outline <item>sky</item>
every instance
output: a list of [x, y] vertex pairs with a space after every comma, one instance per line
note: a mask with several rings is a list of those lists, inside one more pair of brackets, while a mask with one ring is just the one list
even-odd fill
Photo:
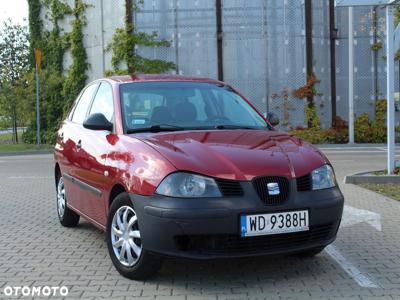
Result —
[[[28, 5], [27, 0], [0, 0], [0, 29], [2, 26], [3, 22], [5, 22], [10, 17], [14, 24], [15, 23], [26, 25], [28, 24]], [[23, 20], [25, 17], [26, 21]]]

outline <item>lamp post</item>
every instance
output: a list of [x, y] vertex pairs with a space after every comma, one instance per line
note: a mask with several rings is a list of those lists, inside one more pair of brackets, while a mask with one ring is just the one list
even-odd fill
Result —
[[35, 48], [34, 50], [35, 58], [35, 63], [36, 69], [35, 67], [36, 87], [36, 109], [37, 115], [36, 113], [37, 129], [37, 144], [39, 145], [41, 144], [40, 131], [40, 90], [39, 73], [41, 66], [41, 53], [40, 49]]
[[389, 175], [393, 173], [395, 166], [395, 121], [394, 88], [394, 80], [395, 76], [394, 69], [394, 26], [393, 9], [389, 4], [386, 8], [386, 28], [387, 32], [386, 39], [386, 49], [387, 61], [386, 59], [387, 69], [387, 145], [387, 167]]
[[353, 17], [353, 7], [348, 7], [348, 36], [349, 34], [348, 41], [348, 49], [349, 61], [348, 65], [349, 73], [348, 78], [349, 76], [349, 87], [348, 91], [349, 103], [349, 143], [354, 145], [354, 87], [354, 40]]

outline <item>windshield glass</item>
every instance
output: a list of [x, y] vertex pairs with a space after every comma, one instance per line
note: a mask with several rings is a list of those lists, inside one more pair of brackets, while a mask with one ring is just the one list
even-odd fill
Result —
[[167, 127], [173, 129], [215, 129], [248, 128], [252, 129], [267, 128], [265, 120], [242, 98], [228, 87], [205, 83], [181, 82], [149, 82], [145, 83], [137, 83], [121, 84], [120, 89], [124, 125], [127, 132], [158, 126]]

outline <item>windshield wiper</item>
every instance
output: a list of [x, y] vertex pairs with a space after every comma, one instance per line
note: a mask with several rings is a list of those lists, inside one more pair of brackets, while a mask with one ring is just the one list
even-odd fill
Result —
[[145, 127], [128, 129], [127, 132], [129, 134], [133, 133], [148, 132], [153, 132], [172, 131], [179, 131], [186, 130], [185, 128], [178, 126], [167, 124], [156, 124], [158, 125], [153, 125], [149, 127]]
[[248, 126], [238, 125], [224, 125], [220, 124], [222, 125], [217, 125], [213, 128], [218, 129], [252, 129], [250, 130], [260, 129], [258, 128]]

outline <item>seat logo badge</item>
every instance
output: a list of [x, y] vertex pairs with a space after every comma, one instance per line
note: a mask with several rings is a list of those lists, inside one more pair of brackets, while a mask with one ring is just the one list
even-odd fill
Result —
[[275, 195], [279, 195], [280, 193], [280, 191], [278, 183], [272, 182], [267, 184], [268, 194], [272, 196]]

